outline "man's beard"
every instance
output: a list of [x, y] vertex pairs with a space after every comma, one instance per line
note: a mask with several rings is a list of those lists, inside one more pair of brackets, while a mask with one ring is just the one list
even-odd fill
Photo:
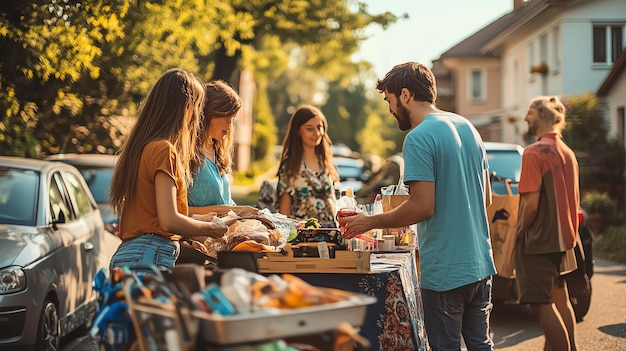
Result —
[[537, 132], [538, 128], [538, 120], [536, 120], [529, 125], [527, 135], [532, 137], [536, 137]]
[[409, 116], [410, 112], [407, 108], [403, 106], [399, 100], [397, 102], [397, 108], [398, 112], [395, 116], [398, 122], [398, 126], [401, 131], [407, 131], [411, 129], [411, 125]]

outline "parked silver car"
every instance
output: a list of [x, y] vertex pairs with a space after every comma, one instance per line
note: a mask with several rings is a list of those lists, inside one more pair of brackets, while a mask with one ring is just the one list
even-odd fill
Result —
[[65, 154], [58, 154], [50, 155], [44, 158], [46, 160], [63, 162], [74, 166], [80, 170], [99, 208], [105, 224], [105, 228], [112, 233], [118, 234], [119, 218], [114, 212], [109, 202], [108, 195], [113, 172], [117, 157], [113, 155], [103, 154], [86, 154], [69, 153]]
[[120, 240], [105, 230], [100, 211], [81, 173], [74, 167], [63, 163], [13, 157], [0, 157], [0, 348], [48, 350], [58, 350], [60, 339], [77, 328], [90, 322], [95, 311], [96, 295], [92, 288], [92, 278], [101, 267], [106, 267]]

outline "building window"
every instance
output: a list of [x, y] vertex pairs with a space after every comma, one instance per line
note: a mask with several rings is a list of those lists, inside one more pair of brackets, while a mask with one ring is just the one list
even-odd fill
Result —
[[552, 49], [552, 69], [557, 71], [560, 67], [561, 63], [561, 46], [560, 33], [560, 29], [559, 27], [555, 27], [552, 31], [552, 44], [553, 42]]
[[623, 48], [623, 32], [624, 24], [614, 24], [610, 25], [593, 25], [593, 63], [602, 63], [611, 64], [616, 61]]
[[471, 69], [470, 72], [470, 100], [474, 101], [479, 100], [485, 100], [485, 75], [482, 69]]

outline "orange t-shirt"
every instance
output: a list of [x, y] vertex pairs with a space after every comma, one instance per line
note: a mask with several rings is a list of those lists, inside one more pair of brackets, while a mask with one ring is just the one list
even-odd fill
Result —
[[175, 181], [176, 187], [177, 211], [187, 217], [188, 211], [186, 185], [177, 163], [178, 155], [173, 145], [168, 140], [159, 140], [151, 142], [144, 146], [139, 163], [137, 178], [136, 192], [133, 203], [125, 203], [120, 218], [120, 235], [122, 240], [128, 240], [146, 233], [155, 233], [168, 238], [175, 234], [163, 230], [159, 225], [156, 204], [155, 182], [156, 174], [160, 171], [165, 173]]
[[[578, 219], [577, 212], [579, 205], [579, 181], [578, 164], [574, 152], [554, 133], [546, 133], [541, 139], [525, 148], [523, 155], [520, 180], [518, 190], [520, 194], [532, 192], [539, 192], [540, 196], [536, 218], [526, 232], [517, 234], [525, 235], [526, 253], [533, 254], [563, 252], [574, 247], [578, 228]], [[523, 215], [524, 206], [520, 206], [520, 219]]]

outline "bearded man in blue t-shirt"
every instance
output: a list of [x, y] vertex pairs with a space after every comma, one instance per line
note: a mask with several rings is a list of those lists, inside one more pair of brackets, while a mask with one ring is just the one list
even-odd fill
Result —
[[344, 236], [349, 238], [376, 228], [394, 228], [408, 226], [417, 223], [420, 264], [421, 295], [424, 312], [424, 322], [430, 345], [433, 350], [461, 350], [461, 334], [469, 350], [493, 350], [493, 342], [489, 334], [489, 319], [492, 308], [491, 299], [492, 277], [496, 272], [493, 260], [486, 211], [491, 199], [486, 151], [479, 133], [467, 119], [456, 114], [440, 110], [436, 106], [436, 83], [434, 75], [428, 67], [416, 62], [408, 62], [394, 66], [377, 85], [402, 131], [409, 131], [404, 140], [403, 153], [405, 161], [404, 182], [409, 188], [409, 199], [391, 211], [370, 217], [364, 214], [342, 218], [340, 222], [346, 229]]

